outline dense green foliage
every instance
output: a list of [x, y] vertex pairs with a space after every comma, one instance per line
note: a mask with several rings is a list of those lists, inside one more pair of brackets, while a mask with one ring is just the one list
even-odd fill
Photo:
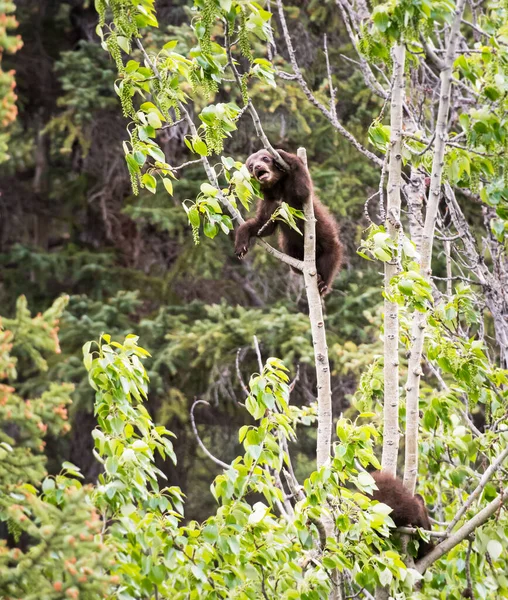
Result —
[[[401, 345], [412, 351], [411, 323], [419, 313], [427, 316], [419, 411], [419, 490], [438, 522], [460, 526], [504, 492], [501, 464], [484, 481], [481, 475], [505, 453], [508, 377], [504, 295], [507, 220], [507, 3], [492, 2], [465, 14], [462, 48], [452, 66], [454, 101], [442, 166], [443, 197], [458, 196], [460, 215], [440, 211], [438, 242], [459, 241], [453, 250], [435, 251], [434, 274], [451, 276], [446, 284], [420, 269], [413, 207], [403, 216], [398, 239], [391, 238], [372, 198], [381, 193], [392, 131], [387, 117], [394, 44], [406, 47], [407, 97], [402, 162], [407, 188], [413, 175], [430, 175], [435, 154], [435, 108], [445, 52], [434, 43], [451, 25], [458, 3], [401, 1], [377, 4], [351, 38], [334, 3], [304, 2], [285, 7], [286, 18], [295, 38], [296, 57], [286, 47], [283, 22], [259, 4], [233, 0], [196, 0], [193, 4], [130, 0], [60, 2], [19, 0], [16, 11], [24, 47], [12, 35], [14, 5], [0, 2], [0, 46], [15, 55], [2, 57], [2, 67], [15, 67], [19, 97], [17, 122], [12, 71], [0, 72], [0, 87], [10, 90], [2, 107], [1, 165], [0, 296], [6, 315], [0, 323], [0, 523], [0, 593], [7, 598], [327, 598], [336, 593], [369, 598], [382, 585], [396, 598], [507, 597], [508, 513], [502, 508], [425, 572], [423, 587], [414, 588], [420, 576], [397, 539], [388, 539], [392, 523], [386, 506], [368, 501], [374, 480], [363, 469], [378, 467], [383, 424], [383, 374], [380, 264], [390, 262], [399, 268], [384, 295], [400, 307]], [[326, 302], [326, 325], [331, 364], [335, 434], [330, 463], [315, 471], [315, 377], [312, 343], [301, 279], [258, 248], [241, 264], [231, 250], [235, 209], [250, 210], [258, 190], [241, 161], [262, 144], [250, 111], [254, 105], [271, 144], [292, 150], [304, 143], [316, 190], [340, 221], [348, 260]], [[198, 430], [207, 447], [229, 466], [220, 471], [198, 448], [189, 413], [196, 398], [211, 404], [197, 410]], [[333, 118], [358, 138], [358, 153], [341, 134]], [[295, 71], [296, 58], [305, 75], [313, 102]], [[408, 358], [400, 353], [401, 378], [408, 376]], [[365, 68], [383, 74], [366, 86]], [[417, 533], [409, 542], [408, 555], [416, 555]], [[476, 488], [476, 501], [461, 508]], [[401, 410], [400, 427], [411, 417]], [[328, 521], [335, 536], [323, 535]], [[324, 32], [329, 54], [321, 53]], [[338, 88], [337, 107], [330, 86]]]
[[[94, 9], [81, 2], [71, 8], [64, 4], [18, 2], [17, 15], [25, 47], [16, 55], [20, 112], [10, 147], [11, 160], [3, 165], [2, 228], [0, 239], [0, 263], [3, 274], [0, 295], [3, 304], [13, 311], [15, 299], [23, 293], [34, 310], [44, 310], [60, 292], [71, 296], [60, 324], [61, 354], [49, 358], [47, 370], [18, 383], [25, 394], [39, 394], [48, 381], [61, 380], [75, 384], [70, 420], [77, 425], [71, 440], [54, 445], [59, 460], [71, 459], [91, 478], [96, 474], [89, 439], [93, 398], [85, 380], [79, 354], [82, 344], [105, 331], [117, 336], [136, 331], [155, 357], [147, 364], [152, 382], [149, 406], [180, 438], [178, 467], [167, 466], [174, 479], [186, 492], [191, 482], [197, 497], [208, 494], [208, 467], [196, 458], [196, 444], [189, 427], [189, 407], [194, 396], [215, 401], [213, 412], [200, 410], [197, 418], [206, 418], [208, 440], [229, 439], [222, 458], [233, 458], [238, 448], [233, 423], [240, 424], [245, 420], [237, 405], [243, 394], [236, 372], [236, 350], [252, 348], [252, 335], [257, 333], [264, 355], [280, 356], [294, 372], [300, 361], [300, 377], [293, 395], [300, 402], [308, 398], [314, 380], [306, 320], [299, 310], [300, 279], [286, 277], [287, 268], [258, 251], [243, 265], [234, 257], [230, 240], [201, 238], [200, 246], [194, 246], [181, 201], [196, 198], [202, 181], [199, 167], [191, 166], [178, 173], [178, 182], [173, 181], [175, 202], [170, 201], [163, 186], [153, 194], [143, 188], [138, 198], [129, 195], [129, 176], [120, 156], [125, 124], [113, 88], [116, 70], [93, 33], [96, 17]], [[374, 330], [367, 334], [368, 319], [361, 312], [377, 302], [375, 273], [367, 271], [353, 253], [360, 235], [365, 178], [375, 181], [371, 167], [361, 159], [308, 108], [298, 87], [291, 83], [286, 89], [255, 85], [254, 93], [266, 106], [262, 122], [275, 143], [292, 149], [305, 140], [317, 190], [342, 220], [350, 267], [344, 271], [328, 303], [337, 411], [343, 407], [360, 369], [342, 374], [342, 345], [346, 342], [363, 343], [376, 338]], [[154, 42], [165, 39], [166, 23], [171, 23], [170, 35], [184, 49], [194, 45], [184, 7], [158, 7], [160, 29], [154, 31]], [[354, 92], [346, 107], [352, 127], [359, 132], [370, 123], [365, 111], [370, 99], [361, 91], [355, 70], [345, 68], [343, 75]], [[244, 115], [233, 138], [226, 140], [226, 156], [245, 157], [253, 148], [252, 125]], [[177, 136], [168, 133], [161, 146], [176, 164], [192, 158], [177, 127]], [[242, 352], [241, 370], [247, 374], [256, 368], [254, 351]], [[348, 45], [337, 30], [337, 52]], [[42, 43], [46, 52], [36, 53], [37, 44]], [[237, 104], [242, 105], [241, 95], [234, 92]]]

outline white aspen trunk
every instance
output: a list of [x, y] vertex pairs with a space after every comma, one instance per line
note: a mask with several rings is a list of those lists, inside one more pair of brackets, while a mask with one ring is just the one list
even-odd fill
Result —
[[[431, 260], [435, 226], [439, 202], [441, 195], [442, 174], [444, 163], [444, 155], [446, 146], [451, 87], [452, 69], [463, 10], [465, 5], [465, 0], [457, 0], [454, 19], [451, 29], [443, 65], [440, 75], [441, 82], [438, 113], [435, 136], [435, 141], [430, 186], [421, 249], [421, 273], [428, 280], [431, 274]], [[421, 363], [426, 323], [426, 314], [415, 311], [412, 322], [411, 331], [411, 340], [412, 344], [408, 367], [408, 373], [406, 387], [406, 430], [404, 484], [408, 490], [414, 493], [418, 471], [419, 389], [421, 373]]]
[[[315, 262], [316, 246], [315, 220], [312, 197], [310, 197], [304, 207], [305, 224], [304, 229], [304, 268], [303, 272], [309, 309], [309, 316], [314, 350], [317, 385], [318, 417], [317, 444], [317, 467], [320, 468], [330, 460], [332, 425], [331, 379], [321, 297], [319, 292], [317, 280], [317, 271]], [[338, 571], [334, 571], [333, 578], [335, 583], [329, 595], [329, 600], [342, 600]], [[327, 538], [334, 535], [334, 523], [332, 518], [323, 516], [322, 520]], [[299, 148], [297, 154], [307, 169], [307, 157], [305, 148]]]
[[[393, 475], [396, 473], [399, 444], [399, 316], [398, 305], [385, 299], [384, 304], [384, 425], [383, 436], [382, 469]], [[402, 131], [404, 88], [405, 45], [401, 43], [393, 48], [393, 83], [390, 114], [391, 134], [389, 153], [387, 208], [387, 231], [393, 240], [398, 241], [400, 225], [402, 150]], [[389, 288], [390, 281], [398, 272], [398, 259], [385, 263], [385, 291]]]
[[415, 169], [411, 168], [410, 182], [404, 186], [404, 192], [407, 200], [408, 208], [408, 220], [410, 237], [416, 247], [417, 253], [421, 252], [423, 229], [423, 209], [426, 192], [425, 185], [425, 176]]
[[[321, 298], [318, 288], [317, 279], [317, 273], [315, 261], [316, 245], [315, 220], [312, 199], [311, 197], [304, 207], [305, 222], [304, 233], [304, 279], [309, 308], [309, 317], [311, 325], [312, 338], [314, 349], [317, 384], [318, 416], [317, 449], [317, 468], [323, 466], [330, 458], [332, 423], [331, 383], [327, 344]], [[305, 148], [299, 148], [297, 154], [307, 168], [307, 160]]]

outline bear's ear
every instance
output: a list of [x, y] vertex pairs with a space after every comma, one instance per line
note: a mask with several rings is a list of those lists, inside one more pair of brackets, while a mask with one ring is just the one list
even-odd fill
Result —
[[415, 494], [414, 497], [423, 508], [426, 508], [425, 502], [423, 498], [420, 494]]

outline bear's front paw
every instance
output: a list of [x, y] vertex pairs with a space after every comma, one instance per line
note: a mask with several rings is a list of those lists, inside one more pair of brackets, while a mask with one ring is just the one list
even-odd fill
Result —
[[320, 295], [323, 296], [327, 295], [331, 290], [330, 289], [320, 275], [318, 274], [317, 282]]
[[235, 249], [235, 253], [237, 257], [241, 260], [242, 260], [247, 253], [248, 251], [248, 247], [246, 246], [237, 246]]

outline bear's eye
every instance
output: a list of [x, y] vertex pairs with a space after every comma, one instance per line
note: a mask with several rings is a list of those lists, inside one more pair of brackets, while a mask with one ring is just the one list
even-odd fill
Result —
[[267, 163], [271, 162], [270, 161], [270, 158], [265, 156], [262, 160]]

